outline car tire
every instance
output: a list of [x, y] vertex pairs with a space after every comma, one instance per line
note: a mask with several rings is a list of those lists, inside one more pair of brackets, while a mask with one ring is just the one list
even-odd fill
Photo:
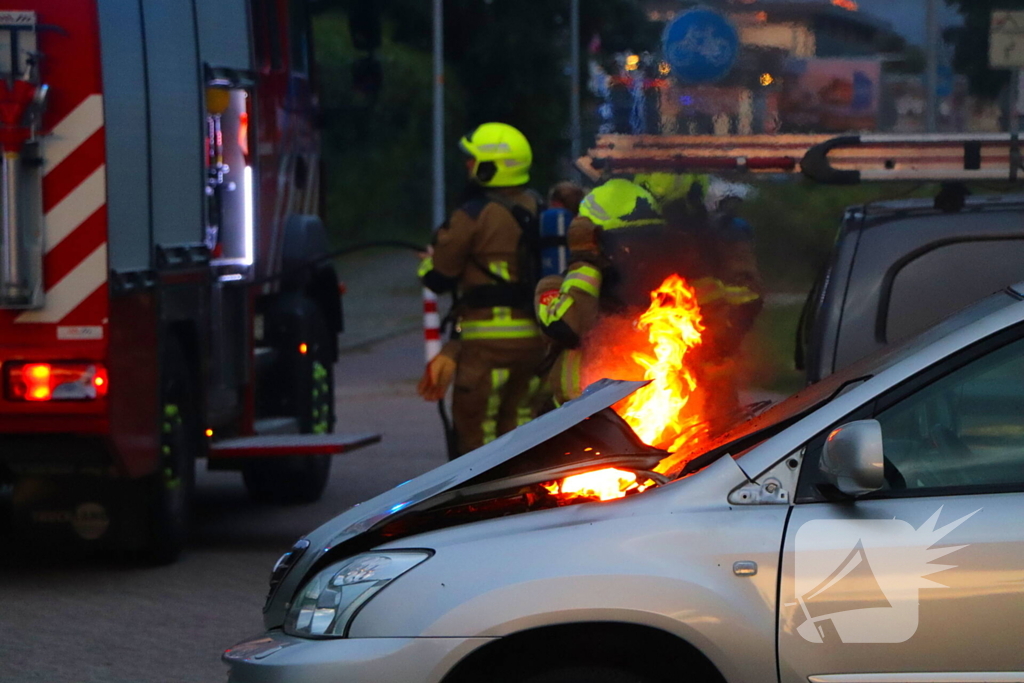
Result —
[[522, 679], [522, 683], [653, 683], [652, 679], [623, 669], [600, 666], [567, 666], [544, 671]]
[[165, 350], [162, 370], [160, 400], [160, 443], [159, 464], [156, 472], [140, 481], [145, 493], [144, 503], [148, 519], [141, 559], [151, 564], [168, 564], [177, 559], [187, 542], [191, 524], [195, 479], [195, 463], [202, 446], [194, 376], [180, 343], [174, 339], [170, 339]]
[[[276, 457], [247, 462], [243, 469], [243, 481], [251, 498], [257, 502], [275, 504], [303, 504], [315, 502], [320, 499], [329, 479], [332, 455], [305, 455]], [[303, 372], [310, 374], [308, 383], [302, 382], [295, 404], [300, 433], [307, 434], [332, 433], [334, 422], [334, 393], [333, 368], [327, 330], [321, 315], [317, 314], [314, 321], [314, 341], [310, 344], [308, 362], [302, 362]]]

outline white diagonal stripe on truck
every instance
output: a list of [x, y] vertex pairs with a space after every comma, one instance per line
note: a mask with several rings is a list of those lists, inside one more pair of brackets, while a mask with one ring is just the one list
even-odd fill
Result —
[[47, 253], [60, 243], [103, 205], [106, 199], [105, 174], [105, 164], [96, 170], [47, 213], [44, 218], [45, 230], [45, 246]]
[[89, 296], [107, 281], [107, 246], [105, 242], [94, 251], [51, 288], [46, 292], [46, 307], [41, 310], [24, 312], [15, 319], [16, 323], [58, 323], [70, 313]]
[[94, 134], [103, 127], [103, 103], [101, 94], [94, 94], [87, 97], [70, 113], [55, 126], [51, 134], [44, 138], [43, 151], [44, 160], [43, 175], [47, 174], [77, 149]]

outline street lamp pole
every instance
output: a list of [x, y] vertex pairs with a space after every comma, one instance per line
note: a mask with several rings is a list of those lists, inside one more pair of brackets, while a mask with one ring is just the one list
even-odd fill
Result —
[[1017, 135], [1020, 131], [1020, 118], [1022, 113], [1020, 108], [1021, 96], [1021, 81], [1022, 73], [1019, 67], [1011, 71], [1009, 114], [1009, 132]]
[[939, 29], [937, 0], [926, 0], [926, 76], [925, 80], [926, 90], [926, 132], [936, 132], [938, 127], [938, 67]]
[[[432, 151], [433, 171], [432, 227], [436, 230], [445, 219], [444, 138], [444, 66], [443, 43], [443, 0], [433, 0], [433, 147]], [[437, 297], [431, 290], [423, 288], [425, 357], [428, 363], [441, 352], [440, 330], [440, 318], [437, 305]]]
[[571, 144], [570, 149], [571, 163], [575, 168], [575, 163], [581, 156], [580, 78], [581, 74], [580, 53], [580, 0], [571, 0], [570, 35], [570, 73], [571, 77], [570, 92], [570, 128]]
[[433, 224], [435, 228], [445, 220], [444, 140], [444, 85], [443, 0], [433, 0]]

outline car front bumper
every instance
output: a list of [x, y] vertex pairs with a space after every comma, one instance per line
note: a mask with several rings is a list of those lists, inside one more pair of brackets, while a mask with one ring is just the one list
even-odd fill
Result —
[[272, 631], [267, 634], [244, 641], [225, 651], [221, 660], [230, 666], [229, 683], [319, 683], [325, 681], [344, 681], [348, 683], [437, 683], [463, 658], [478, 647], [494, 640], [490, 638], [346, 638], [314, 640], [291, 637], [278, 631]]

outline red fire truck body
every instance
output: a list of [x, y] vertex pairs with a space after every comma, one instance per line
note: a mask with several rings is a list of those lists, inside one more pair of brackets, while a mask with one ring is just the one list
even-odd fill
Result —
[[210, 468], [241, 469], [251, 493], [266, 500], [313, 500], [324, 488], [331, 454], [375, 440], [374, 436], [334, 436], [332, 370], [342, 324], [340, 294], [334, 269], [324, 262], [328, 240], [318, 217], [320, 169], [308, 17], [302, 0], [0, 0], [0, 186], [0, 484], [8, 484], [16, 526], [143, 549], [156, 559], [171, 559], [182, 546], [196, 459], [206, 457]]

